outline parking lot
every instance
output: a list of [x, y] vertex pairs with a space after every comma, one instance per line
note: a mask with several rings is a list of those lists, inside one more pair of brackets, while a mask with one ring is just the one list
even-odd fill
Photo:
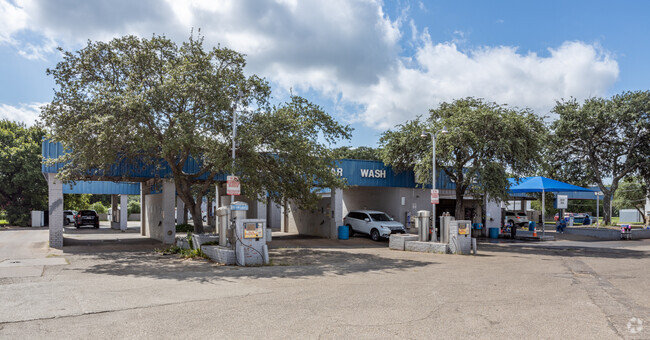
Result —
[[[61, 251], [46, 249], [47, 229], [0, 230], [0, 338], [161, 338], [195, 336], [217, 338], [493, 338], [648, 338], [650, 297], [644, 284], [650, 279], [649, 267], [650, 241], [636, 241], [611, 243], [569, 238], [545, 243], [481, 243], [478, 256], [440, 255], [394, 251], [387, 249], [387, 242], [375, 242], [363, 237], [355, 237], [348, 241], [298, 237], [278, 233], [271, 245], [271, 266], [245, 268], [221, 266], [204, 260], [185, 260], [155, 252], [160, 245], [134, 233], [117, 233], [102, 228], [84, 238], [85, 230], [67, 235], [76, 240]], [[31, 251], [18, 253], [23, 259], [12, 257], [17, 246]]]

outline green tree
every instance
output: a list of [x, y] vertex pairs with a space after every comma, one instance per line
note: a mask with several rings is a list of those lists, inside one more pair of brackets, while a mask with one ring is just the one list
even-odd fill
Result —
[[340, 147], [335, 149], [336, 158], [343, 159], [373, 160], [381, 160], [380, 150], [372, 147], [361, 146], [359, 147]]
[[[239, 174], [244, 195], [261, 199], [268, 193], [274, 201], [294, 200], [303, 205], [313, 205], [318, 197], [309, 190], [314, 184], [338, 188], [344, 183], [328, 170], [333, 166], [333, 153], [327, 146], [350, 136], [351, 129], [337, 123], [319, 107], [295, 95], [290, 102], [277, 106], [269, 105], [270, 89], [266, 81], [254, 75], [244, 75], [245, 59], [243, 55], [227, 48], [204, 49], [203, 39], [193, 37], [179, 45], [163, 36], [154, 36], [150, 39], [126, 36], [106, 42], [90, 42], [78, 52], [63, 52], [63, 60], [47, 73], [54, 77], [57, 87], [53, 101], [42, 111], [41, 118], [50, 128], [51, 138], [73, 151], [57, 160], [66, 163], [58, 175], [65, 180], [78, 180], [90, 177], [99, 178], [115, 163], [132, 163], [137, 161], [152, 165], [165, 161], [172, 172], [177, 192], [194, 216], [195, 233], [203, 233], [201, 203], [205, 194], [215, 183], [215, 174]], [[232, 162], [230, 153], [233, 124], [232, 111], [237, 110], [237, 162]], [[198, 173], [186, 173], [182, 169], [190, 156], [202, 166]]]
[[553, 171], [565, 180], [584, 185], [595, 183], [604, 194], [603, 201], [604, 207], [603, 217], [606, 224], [611, 224], [610, 203], [623, 179], [638, 170], [645, 159], [636, 156], [645, 152], [644, 145], [650, 137], [648, 126], [648, 112], [650, 112], [650, 92], [646, 91], [626, 92], [615, 96], [610, 99], [598, 98], [586, 99], [582, 105], [575, 99], [557, 102], [553, 111], [560, 116], [553, 124], [553, 136], [548, 161]]
[[[424, 123], [420, 118], [398, 126], [398, 130], [385, 132], [380, 140], [383, 161], [398, 170], [414, 169], [418, 183], [431, 183], [431, 137], [421, 138], [422, 131], [436, 132], [436, 168], [444, 170], [456, 185], [456, 199], [455, 216], [462, 216], [462, 197], [469, 191], [478, 196], [487, 194], [491, 197], [504, 200], [508, 198], [508, 173], [519, 175], [528, 175], [534, 173], [546, 135], [546, 129], [541, 119], [528, 110], [519, 110], [470, 97], [440, 104], [438, 108], [430, 111], [430, 115]], [[447, 133], [440, 133], [445, 126]]]
[[91, 194], [65, 194], [64, 197], [64, 210], [73, 210], [77, 211], [85, 209], [89, 209], [88, 208], [90, 204], [90, 200]]
[[620, 211], [620, 209], [634, 208], [642, 215], [645, 223], [646, 219], [644, 211], [647, 189], [645, 183], [634, 177], [627, 177], [620, 185], [615, 194], [613, 204], [616, 209]]
[[7, 120], [0, 120], [0, 210], [5, 210], [9, 225], [29, 226], [30, 210], [47, 210], [47, 184], [41, 171], [41, 142], [45, 132], [39, 126], [27, 127], [23, 124]]

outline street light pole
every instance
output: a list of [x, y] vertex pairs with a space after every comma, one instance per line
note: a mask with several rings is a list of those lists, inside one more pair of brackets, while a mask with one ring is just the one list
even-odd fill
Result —
[[[232, 170], [231, 175], [234, 176], [235, 161], [236, 155], [236, 146], [237, 124], [237, 115], [236, 111], [237, 103], [239, 99], [242, 95], [242, 91], [240, 90], [237, 95], [236, 99], [233, 104], [232, 111], [233, 120], [232, 133]], [[231, 195], [231, 205], [235, 200], [235, 195]]]
[[[429, 132], [423, 131], [420, 137], [426, 137], [428, 133], [431, 137], [432, 141], [432, 191], [436, 189], [436, 143], [435, 141], [437, 134]], [[432, 203], [432, 223], [431, 230], [432, 230], [431, 237], [431, 241], [436, 241], [436, 235], [435, 231], [436, 221], [436, 204]], [[444, 127], [439, 133], [447, 133], [448, 131]]]

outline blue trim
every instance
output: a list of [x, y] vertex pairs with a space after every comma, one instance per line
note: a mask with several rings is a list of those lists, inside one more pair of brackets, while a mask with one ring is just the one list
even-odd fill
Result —
[[63, 184], [63, 194], [115, 194], [140, 195], [140, 183], [120, 182], [96, 181], [81, 181], [74, 184]]

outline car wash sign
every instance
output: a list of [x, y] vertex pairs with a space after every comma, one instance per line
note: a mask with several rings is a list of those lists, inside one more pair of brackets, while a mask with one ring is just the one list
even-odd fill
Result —
[[237, 176], [227, 176], [227, 195], [235, 196], [240, 195], [241, 195], [241, 185]]

